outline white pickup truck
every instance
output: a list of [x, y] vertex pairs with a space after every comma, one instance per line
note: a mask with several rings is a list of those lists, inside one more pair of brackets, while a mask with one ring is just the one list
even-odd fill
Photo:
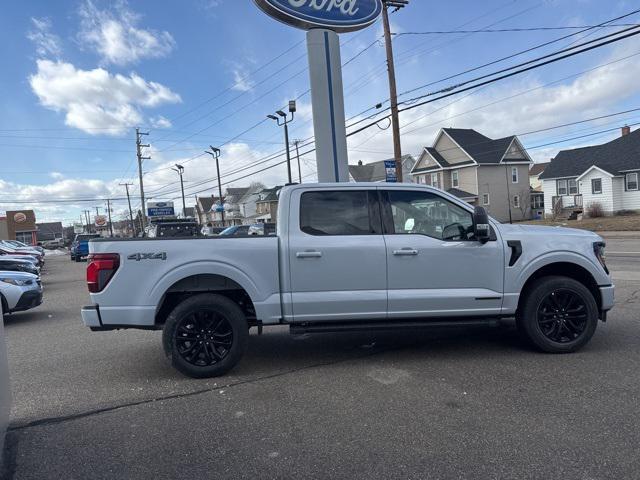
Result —
[[291, 185], [282, 189], [279, 200], [277, 236], [266, 236], [115, 240], [91, 239], [87, 279], [93, 305], [81, 309], [84, 324], [97, 332], [128, 328], [163, 330], [163, 346], [174, 367], [188, 376], [207, 377], [225, 374], [240, 360], [247, 346], [250, 327], [286, 324], [293, 333], [498, 324], [504, 318], [515, 318], [519, 330], [536, 348], [548, 352], [573, 352], [586, 344], [614, 304], [614, 288], [604, 260], [604, 241], [594, 233], [572, 229], [501, 224], [488, 217], [483, 208], [474, 207], [438, 189], [410, 184], [340, 184]]

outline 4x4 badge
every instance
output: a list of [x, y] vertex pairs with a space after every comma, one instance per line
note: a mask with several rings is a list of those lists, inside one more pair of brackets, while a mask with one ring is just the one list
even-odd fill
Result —
[[128, 256], [128, 260], [140, 261], [145, 260], [167, 260], [167, 255], [165, 251], [160, 253], [138, 253], [132, 254]]

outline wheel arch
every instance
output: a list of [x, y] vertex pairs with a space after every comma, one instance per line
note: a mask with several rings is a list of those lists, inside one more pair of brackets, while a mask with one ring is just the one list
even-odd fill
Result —
[[527, 293], [535, 282], [541, 278], [551, 276], [567, 277], [575, 280], [587, 287], [592, 294], [600, 310], [602, 306], [602, 299], [600, 290], [597, 282], [592, 273], [582, 265], [569, 261], [556, 261], [545, 264], [529, 274], [522, 287], [518, 303], [518, 309], [519, 311]]
[[215, 293], [227, 297], [239, 306], [243, 311], [249, 322], [255, 321], [256, 315], [254, 303], [248, 291], [240, 284], [236, 281], [226, 276], [212, 273], [198, 273], [177, 280], [166, 289], [159, 302], [156, 310], [155, 321], [155, 325], [163, 325], [167, 317], [175, 307], [186, 299], [195, 295], [206, 293]]

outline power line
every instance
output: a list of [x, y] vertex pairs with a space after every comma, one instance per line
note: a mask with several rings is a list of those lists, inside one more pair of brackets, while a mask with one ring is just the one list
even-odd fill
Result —
[[437, 35], [448, 34], [491, 33], [518, 32], [545, 31], [570, 30], [590, 29], [602, 27], [636, 26], [639, 24], [625, 23], [623, 24], [601, 25], [573, 26], [541, 27], [529, 27], [494, 29], [459, 30], [450, 30], [414, 32], [404, 32], [393, 35], [397, 38], [403, 36]]

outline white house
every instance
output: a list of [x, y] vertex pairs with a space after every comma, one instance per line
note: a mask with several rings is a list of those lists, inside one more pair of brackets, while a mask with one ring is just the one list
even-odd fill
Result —
[[640, 192], [639, 188], [640, 172], [640, 130], [630, 131], [630, 127], [622, 127], [622, 137], [601, 145], [561, 151], [540, 176], [544, 195], [545, 215], [552, 215], [556, 209], [580, 211], [584, 209], [588, 210], [591, 205], [599, 204], [607, 215], [623, 210], [640, 210]]

